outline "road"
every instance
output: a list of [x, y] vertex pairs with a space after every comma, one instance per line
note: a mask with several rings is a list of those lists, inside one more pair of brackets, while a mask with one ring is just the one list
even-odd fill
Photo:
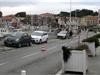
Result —
[[[49, 40], [47, 44], [33, 44], [33, 46], [31, 47], [26, 47], [15, 49], [11, 51], [4, 53], [0, 54], [0, 75], [20, 75], [21, 71], [22, 69], [23, 71], [23, 69], [27, 71], [27, 75], [34, 75], [38, 74], [39, 75], [43, 75], [54, 74], [61, 69], [61, 53], [62, 55], [61, 50], [62, 45], [69, 45], [74, 44], [74, 42], [76, 43], [78, 39], [78, 35], [77, 37], [70, 39], [63, 40], [55, 39]], [[81, 34], [81, 41], [84, 38], [86, 38], [86, 34], [85, 32]], [[42, 50], [42, 46], [46, 45], [44, 46], [46, 46], [46, 51], [40, 51]], [[91, 35], [91, 36], [95, 34], [91, 33], [87, 34], [90, 35]]]

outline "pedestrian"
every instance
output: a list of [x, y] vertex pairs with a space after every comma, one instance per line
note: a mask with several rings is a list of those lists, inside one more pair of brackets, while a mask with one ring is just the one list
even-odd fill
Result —
[[72, 30], [71, 29], [69, 33], [70, 35], [71, 38], [73, 34]]

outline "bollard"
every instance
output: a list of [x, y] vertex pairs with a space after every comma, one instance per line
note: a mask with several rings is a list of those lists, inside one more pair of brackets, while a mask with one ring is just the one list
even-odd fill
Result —
[[43, 45], [42, 43], [41, 51], [46, 51], [47, 49], [47, 44], [45, 42]]
[[24, 70], [22, 70], [21, 73], [21, 75], [26, 75], [26, 71]]

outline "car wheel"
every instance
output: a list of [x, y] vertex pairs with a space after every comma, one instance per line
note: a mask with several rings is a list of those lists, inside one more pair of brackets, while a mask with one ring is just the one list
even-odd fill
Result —
[[48, 37], [45, 42], [47, 43], [48, 41]]
[[32, 44], [32, 42], [29, 42], [29, 46], [33, 45]]
[[42, 41], [41, 38], [39, 42], [41, 45]]
[[20, 43], [16, 46], [19, 48], [22, 46]]
[[9, 44], [5, 43], [5, 46], [9, 47]]
[[57, 36], [57, 39], [59, 39], [59, 36]]
[[66, 36], [63, 38], [66, 39]]

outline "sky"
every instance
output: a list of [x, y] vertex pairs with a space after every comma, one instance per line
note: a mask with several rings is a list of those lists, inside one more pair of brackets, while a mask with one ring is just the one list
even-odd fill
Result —
[[[3, 15], [17, 14], [15, 13], [20, 12], [26, 12], [28, 14], [35, 14], [48, 13], [46, 12], [51, 13], [57, 14], [60, 13], [62, 11], [66, 11], [64, 12], [68, 11], [67, 12], [77, 9], [88, 9], [96, 11], [98, 11], [99, 8], [100, 10], [100, 0], [0, 0], [0, 11], [4, 12], [3, 13]], [[71, 5], [70, 4], [71, 1]], [[71, 10], [70, 9], [71, 6]]]

